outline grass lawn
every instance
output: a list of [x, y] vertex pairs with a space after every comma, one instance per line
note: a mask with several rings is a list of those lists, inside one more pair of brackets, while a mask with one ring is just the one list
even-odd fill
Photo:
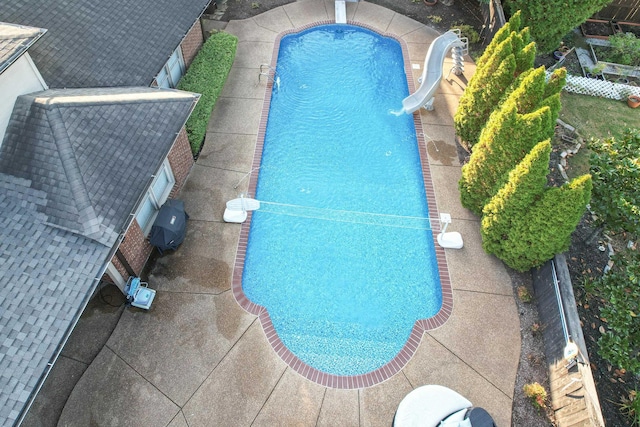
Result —
[[602, 139], [611, 135], [618, 138], [622, 137], [625, 128], [640, 128], [640, 108], [636, 109], [629, 108], [626, 102], [569, 93], [563, 91], [561, 95], [562, 108], [560, 115], [560, 119], [576, 128], [579, 134], [588, 140], [592, 138]]

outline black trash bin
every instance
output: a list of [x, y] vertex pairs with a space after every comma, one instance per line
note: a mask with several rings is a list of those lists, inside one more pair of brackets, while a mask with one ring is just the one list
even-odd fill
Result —
[[161, 254], [166, 250], [175, 250], [184, 240], [186, 233], [186, 222], [189, 217], [184, 208], [184, 201], [173, 199], [169, 199], [162, 206], [151, 229], [149, 238], [151, 244], [157, 248]]

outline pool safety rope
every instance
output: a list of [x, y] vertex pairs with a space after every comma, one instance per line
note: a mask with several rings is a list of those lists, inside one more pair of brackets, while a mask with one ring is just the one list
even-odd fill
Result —
[[431, 230], [431, 226], [430, 219], [423, 217], [376, 213], [315, 207], [306, 206], [274, 202], [261, 201], [259, 211], [264, 213], [327, 221], [358, 224], [365, 225], [422, 230]]

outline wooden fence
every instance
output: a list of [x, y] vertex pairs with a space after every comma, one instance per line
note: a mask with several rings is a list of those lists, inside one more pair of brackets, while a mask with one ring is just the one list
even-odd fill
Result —
[[489, 44], [495, 34], [500, 28], [506, 24], [506, 20], [500, 0], [491, 0], [488, 4], [482, 3], [480, 6], [484, 21], [482, 34], [483, 38], [482, 42], [485, 46]]
[[640, 0], [613, 0], [611, 3], [593, 16], [594, 19], [598, 19], [619, 21], [636, 23], [640, 24]]

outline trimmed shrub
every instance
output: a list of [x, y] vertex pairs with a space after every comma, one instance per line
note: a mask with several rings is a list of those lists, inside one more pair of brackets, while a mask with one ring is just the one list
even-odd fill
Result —
[[[553, 73], [553, 79], [551, 87], [546, 81], [545, 68], [542, 66], [526, 73], [524, 78], [520, 80], [518, 86], [509, 94], [509, 98], [515, 101], [520, 114], [530, 113], [544, 104], [553, 107], [548, 103], [544, 103], [544, 99], [559, 94], [566, 80], [566, 70], [562, 68]], [[561, 104], [557, 104], [557, 108], [552, 108], [552, 116], [554, 124], [558, 116], [560, 110]], [[553, 126], [550, 133], [549, 138], [553, 133]]]
[[492, 113], [479, 138], [479, 143], [475, 146], [468, 164], [463, 166], [459, 187], [463, 206], [480, 215], [484, 206], [507, 181], [509, 173], [538, 142], [553, 137], [555, 123], [561, 108], [559, 93], [550, 94], [549, 86], [554, 90], [560, 91], [566, 75], [564, 68], [553, 74], [549, 84], [545, 83], [546, 78], [544, 67], [525, 71], [518, 78], [500, 109]]
[[517, 76], [533, 66], [535, 54], [535, 45], [529, 42], [529, 31], [525, 29], [519, 32], [513, 31], [505, 37], [503, 41], [493, 48], [490, 56], [481, 58], [482, 65], [477, 67], [475, 73], [461, 97], [457, 111], [454, 117], [454, 123], [456, 131], [461, 140], [470, 148], [477, 144], [481, 131], [493, 111], [501, 104]]
[[202, 94], [186, 124], [186, 128], [193, 155], [196, 155], [200, 150], [204, 141], [208, 123], [213, 109], [226, 80], [235, 57], [237, 42], [237, 38], [229, 33], [219, 32], [210, 36], [194, 59], [187, 72], [180, 81], [177, 88], [183, 90]]
[[590, 175], [583, 175], [560, 187], [546, 188], [541, 200], [535, 202], [525, 215], [514, 219], [508, 242], [502, 245], [510, 252], [509, 257], [505, 261], [509, 266], [519, 271], [525, 271], [540, 265], [558, 253], [564, 252], [569, 248], [571, 236], [584, 212], [590, 197], [592, 184]]
[[502, 243], [508, 241], [513, 218], [525, 215], [535, 200], [543, 193], [546, 182], [546, 178], [551, 149], [550, 141], [546, 140], [537, 144], [525, 158], [510, 172], [508, 181], [483, 209], [483, 216], [481, 224], [481, 231], [484, 248], [486, 252], [495, 254], [502, 259], [505, 254]]
[[640, 180], [640, 130], [627, 130], [621, 140], [611, 137], [601, 141], [593, 141], [589, 144], [592, 152], [590, 160], [590, 169], [594, 182], [593, 195], [591, 203], [592, 210], [597, 214], [599, 222], [614, 232], [628, 232], [635, 236], [640, 236], [640, 192], [637, 187]]
[[502, 3], [512, 13], [521, 12], [522, 25], [531, 27], [531, 36], [538, 46], [538, 50], [544, 53], [550, 52], [559, 46], [561, 39], [574, 28], [582, 23], [591, 16], [612, 1], [610, 0], [575, 0], [571, 2], [560, 0], [533, 1], [529, 0], [506, 0]]
[[564, 67], [553, 71], [547, 82], [544, 96], [545, 98], [560, 93], [566, 84], [566, 77], [567, 73]]
[[519, 34], [522, 41], [522, 45], [518, 49], [514, 51], [518, 65], [517, 72], [518, 74], [529, 69], [533, 67], [537, 53], [537, 47], [535, 43], [531, 40], [529, 28], [525, 27]]
[[584, 175], [559, 188], [546, 188], [546, 179], [551, 148], [550, 140], [538, 143], [509, 175], [509, 180], [498, 192], [484, 208], [481, 226], [484, 251], [494, 254], [512, 268], [519, 271], [525, 271], [542, 263], [568, 248], [571, 234], [577, 225], [590, 197], [591, 189], [591, 175]]
[[541, 108], [532, 113], [524, 115], [518, 114], [515, 102], [510, 100], [498, 111], [493, 114], [489, 122], [483, 131], [480, 143], [475, 147], [468, 164], [463, 166], [459, 187], [462, 205], [477, 215], [481, 215], [483, 208], [489, 201], [507, 181], [509, 172], [522, 160], [539, 141], [544, 140], [541, 136], [547, 134], [543, 128], [550, 122], [550, 111], [549, 107]]
[[460, 99], [458, 108], [454, 117], [454, 123], [457, 135], [471, 148], [477, 143], [480, 133], [491, 113], [503, 96], [506, 88], [513, 82], [516, 66], [515, 57], [512, 52], [511, 42], [507, 39], [497, 48], [496, 53], [481, 70], [477, 69]]

